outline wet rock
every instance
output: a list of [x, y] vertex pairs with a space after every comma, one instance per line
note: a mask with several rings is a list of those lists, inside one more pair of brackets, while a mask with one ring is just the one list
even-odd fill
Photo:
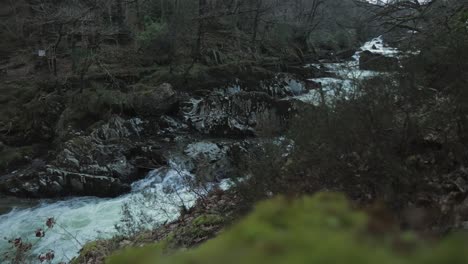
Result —
[[221, 149], [218, 145], [210, 142], [196, 142], [198, 143], [189, 144], [185, 150], [184, 152], [191, 158], [193, 159], [206, 158], [209, 162], [218, 160], [224, 155], [225, 151], [225, 150]]
[[277, 134], [285, 129], [288, 122], [289, 116], [293, 110], [292, 104], [288, 101], [276, 100], [265, 93], [255, 92], [242, 92], [237, 94], [228, 96], [220, 94], [213, 94], [208, 97], [201, 99], [196, 99], [192, 98], [185, 108], [183, 114], [188, 123], [192, 128], [201, 133], [216, 136], [238, 137], [255, 136], [262, 134]]
[[237, 164], [239, 164], [240, 152], [244, 153], [249, 149], [253, 142], [247, 141], [233, 142], [223, 142], [215, 143], [207, 141], [198, 142], [187, 145], [184, 152], [189, 158], [189, 162], [191, 163], [192, 172], [201, 180], [211, 182], [227, 178], [234, 178], [239, 176], [239, 172]]
[[28, 168], [11, 173], [0, 178], [0, 191], [3, 193], [20, 197], [34, 197], [38, 198], [67, 196], [71, 195], [84, 196], [113, 197], [124, 193], [130, 191], [130, 186], [119, 179], [107, 176], [93, 175], [66, 171], [56, 167], [51, 166], [47, 166], [47, 168], [35, 169]]
[[275, 98], [284, 98], [290, 96], [295, 96], [300, 95], [308, 91], [307, 90], [305, 83], [294, 76], [289, 74], [278, 74], [275, 78], [261, 82], [257, 89], [253, 89], [253, 90], [266, 93], [271, 96]]
[[133, 136], [139, 136], [143, 130], [143, 126], [144, 122], [139, 118], [134, 118], [125, 120], [118, 116], [112, 116], [108, 122], [97, 129], [90, 135], [96, 139], [107, 141], [119, 139], [128, 137]]
[[132, 161], [136, 160], [149, 166], [147, 162], [143, 162], [145, 156], [147, 161], [155, 159], [161, 161], [163, 158], [151, 149], [151, 143], [146, 143], [138, 144], [139, 139], [142, 135], [144, 128], [144, 123], [140, 118], [135, 118], [126, 120], [117, 116], [112, 116], [108, 122], [98, 127], [89, 134], [75, 137], [65, 142], [52, 164], [57, 167], [72, 172], [107, 176], [119, 179], [123, 181], [128, 181], [134, 179], [137, 175], [138, 169]]
[[352, 49], [348, 49], [350, 50], [339, 51], [341, 52], [336, 53], [336, 55], [335, 55], [337, 59], [343, 61], [347, 61], [351, 60], [354, 55], [356, 52], [356, 50]]
[[228, 147], [224, 146], [220, 146], [216, 144], [209, 142], [196, 142], [198, 143], [189, 144], [186, 148], [184, 152], [190, 159], [191, 164], [192, 162], [193, 171], [199, 179], [210, 182], [216, 179], [222, 179], [227, 177], [231, 171], [232, 166], [228, 157], [227, 158]]
[[308, 90], [314, 90], [322, 88], [322, 84], [319, 82], [317, 82], [313, 80], [306, 80], [306, 82], [305, 83]]
[[55, 191], [59, 191], [63, 194], [74, 195], [89, 195], [101, 197], [113, 197], [124, 193], [130, 191], [130, 186], [121, 182], [119, 179], [111, 177], [84, 174], [80, 173], [69, 172], [54, 168], [48, 168], [47, 171], [48, 176], [45, 176], [49, 186], [55, 187]]
[[160, 118], [158, 123], [159, 127], [159, 131], [157, 133], [161, 135], [167, 136], [172, 139], [175, 135], [175, 133], [179, 133], [185, 131], [189, 128], [188, 125], [183, 122], [183, 121], [170, 116], [165, 115]]
[[108, 121], [97, 126], [90, 132], [86, 134], [79, 134], [60, 145], [58, 150], [52, 158], [46, 162], [42, 160], [34, 160], [14, 173], [0, 178], [0, 191], [13, 195], [37, 197], [51, 197], [69, 195], [115, 196], [129, 190], [128, 183], [136, 180], [145, 175], [148, 170], [160, 166], [165, 163], [165, 159], [158, 144], [147, 139], [139, 140], [143, 135], [145, 122], [138, 118], [124, 119], [118, 116], [112, 116]]
[[359, 63], [359, 65], [361, 70], [379, 71], [394, 71], [398, 70], [399, 66], [399, 62], [397, 58], [384, 56], [384, 55], [373, 53], [369, 51], [365, 51], [360, 54]]

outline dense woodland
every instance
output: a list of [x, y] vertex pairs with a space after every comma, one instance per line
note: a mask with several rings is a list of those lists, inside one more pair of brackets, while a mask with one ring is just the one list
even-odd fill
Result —
[[[180, 215], [176, 222], [154, 224], [158, 227], [148, 230], [149, 215], [131, 210], [132, 201], [122, 206], [122, 218], [117, 228], [119, 235], [87, 244], [73, 263], [153, 263], [155, 258], [167, 263], [218, 263], [227, 257], [232, 264], [238, 251], [245, 263], [327, 262], [332, 263], [430, 263], [467, 263], [466, 238], [445, 239], [468, 228], [468, 2], [464, 0], [398, 0], [392, 1], [322, 0], [5, 0], [0, 3], [0, 190], [4, 197], [51, 198], [74, 196], [116, 197], [130, 192], [132, 184], [154, 171], [161, 172], [179, 162], [192, 176], [189, 186], [198, 199], [193, 208], [179, 203]], [[379, 72], [368, 78], [354, 78], [352, 88], [341, 86], [326, 87], [316, 80], [344, 80], [337, 69], [331, 71], [330, 65], [345, 65], [345, 70]], [[385, 46], [399, 51], [396, 57], [381, 55], [367, 51], [356, 53], [366, 41], [381, 35]], [[33, 245], [12, 240], [13, 255], [6, 254], [5, 261], [25, 264]], [[311, 253], [306, 248], [323, 243], [311, 237], [316, 233], [334, 240], [326, 245], [337, 253], [333, 257], [325, 246]], [[156, 206], [162, 197], [145, 193], [139, 202]], [[305, 103], [296, 96], [314, 92], [318, 94], [316, 103]], [[207, 187], [227, 179], [234, 185], [227, 190]], [[142, 249], [126, 251], [110, 258], [114, 251], [149, 244]], [[422, 247], [435, 241], [440, 242], [434, 251]], [[278, 258], [266, 260], [271, 252], [279, 252]], [[166, 186], [163, 192], [171, 193], [179, 191]], [[54, 261], [49, 252], [41, 261]], [[361, 54], [356, 64], [345, 63], [355, 60], [355, 54]], [[308, 234], [306, 239], [298, 241], [297, 235]], [[379, 244], [376, 254], [371, 244]], [[186, 253], [178, 249], [194, 248]], [[54, 226], [48, 219], [48, 230]]]
[[55, 78], [59, 85], [64, 85], [70, 77], [85, 83], [86, 75], [108, 72], [108, 79], [117, 78], [112, 69], [124, 61], [129, 71], [157, 65], [167, 76], [160, 76], [165, 80], [172, 80], [174, 75], [183, 78], [200, 68], [218, 65], [233, 65], [240, 67], [253, 64], [274, 67], [294, 63], [302, 63], [329, 55], [335, 51], [343, 51], [354, 47], [369, 36], [369, 25], [365, 8], [360, 7], [352, 1], [165, 1], [136, 1], [15, 1], [3, 4], [2, 39], [2, 58], [6, 59], [19, 52], [28, 59], [39, 50], [45, 50], [47, 61], [35, 66], [50, 74], [50, 78]]

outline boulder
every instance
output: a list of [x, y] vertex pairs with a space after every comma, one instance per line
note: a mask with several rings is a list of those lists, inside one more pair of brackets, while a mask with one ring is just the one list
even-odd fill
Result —
[[379, 54], [373, 53], [369, 51], [363, 51], [360, 55], [359, 61], [359, 65], [361, 70], [377, 71], [384, 71], [382, 72], [391, 71], [395, 71], [399, 69], [399, 62], [397, 58], [393, 57], [389, 57]]
[[211, 182], [216, 179], [220, 179], [227, 178], [230, 172], [232, 166], [228, 157], [227, 158], [228, 147], [220, 145], [210, 142], [196, 142], [188, 145], [184, 151], [184, 152], [189, 158], [192, 164], [193, 172], [201, 179]]
[[125, 120], [117, 116], [112, 116], [108, 122], [95, 129], [88, 135], [78, 136], [69, 140], [63, 144], [62, 150], [58, 152], [58, 154], [52, 164], [56, 167], [71, 172], [102, 176], [107, 176], [126, 181], [136, 177], [137, 172], [137, 168], [127, 160], [126, 154], [133, 147], [131, 141], [132, 137], [137, 137], [142, 131], [142, 126], [143, 122], [137, 118]]
[[142, 140], [145, 122], [138, 118], [124, 119], [118, 116], [112, 116], [107, 122], [97, 125], [88, 133], [79, 133], [74, 137], [60, 145], [55, 155], [47, 162], [34, 161], [18, 170], [0, 178], [0, 191], [11, 195], [34, 197], [52, 197], [69, 195], [116, 196], [129, 190], [129, 183], [141, 178], [149, 170], [164, 165], [166, 161], [161, 152], [161, 147], [156, 143], [146, 138]]
[[239, 176], [238, 166], [241, 153], [245, 153], [252, 145], [249, 140], [244, 140], [239, 142], [220, 142], [216, 143], [208, 141], [204, 141], [188, 144], [185, 148], [184, 152], [189, 159], [189, 168], [191, 168], [191, 172], [195, 174], [199, 180], [211, 182], [218, 180], [229, 178], [234, 178]]

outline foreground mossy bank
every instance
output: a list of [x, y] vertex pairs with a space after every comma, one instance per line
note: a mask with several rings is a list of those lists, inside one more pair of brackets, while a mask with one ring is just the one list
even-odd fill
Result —
[[375, 235], [375, 219], [371, 219], [366, 213], [353, 210], [342, 195], [329, 193], [322, 193], [317, 195], [296, 200], [291, 200], [281, 197], [261, 203], [251, 215], [218, 237], [194, 249], [186, 251], [173, 251], [166, 246], [170, 244], [170, 235], [166, 240], [156, 244], [140, 248], [131, 248], [117, 253], [107, 259], [106, 264], [137, 263], [143, 264], [156, 263], [256, 263], [403, 263], [468, 263], [467, 239], [460, 237], [452, 237], [433, 245], [429, 245], [408, 234], [398, 234], [386, 231], [387, 235]]

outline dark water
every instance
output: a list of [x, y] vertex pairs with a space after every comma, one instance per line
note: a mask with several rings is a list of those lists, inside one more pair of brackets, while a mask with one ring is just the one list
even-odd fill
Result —
[[30, 199], [25, 199], [8, 196], [6, 196], [0, 195], [0, 215], [10, 212], [13, 208], [19, 208], [19, 209], [32, 207], [38, 204], [39, 202], [38, 200]]

